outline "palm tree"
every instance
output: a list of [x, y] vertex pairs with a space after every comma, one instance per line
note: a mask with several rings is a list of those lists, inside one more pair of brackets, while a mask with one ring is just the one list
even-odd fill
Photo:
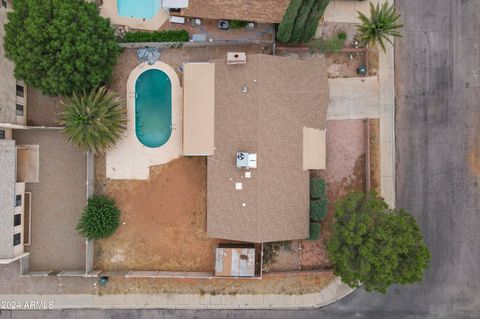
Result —
[[370, 1], [370, 17], [365, 16], [362, 12], [358, 12], [359, 16], [358, 16], [362, 23], [358, 27], [359, 35], [358, 37], [359, 41], [366, 45], [370, 44], [373, 46], [380, 45], [384, 52], [386, 51], [385, 40], [393, 45], [393, 43], [389, 36], [401, 37], [401, 34], [396, 30], [404, 26], [396, 23], [400, 16], [393, 5], [389, 6], [387, 2], [384, 2], [381, 8], [378, 2], [375, 7]]
[[60, 114], [61, 119], [58, 121], [64, 127], [63, 131], [69, 141], [82, 151], [97, 153], [103, 153], [110, 149], [121, 137], [126, 128], [127, 118], [123, 100], [118, 97], [116, 93], [108, 90], [104, 87], [100, 87], [91, 91], [90, 93], [80, 96], [76, 94], [59, 103], [63, 110]]

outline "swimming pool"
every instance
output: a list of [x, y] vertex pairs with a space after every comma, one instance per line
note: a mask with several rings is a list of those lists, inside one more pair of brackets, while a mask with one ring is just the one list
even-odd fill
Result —
[[117, 0], [117, 9], [120, 16], [132, 17], [133, 18], [152, 19], [157, 13], [161, 7], [161, 0]]
[[138, 77], [135, 83], [135, 128], [137, 139], [145, 146], [152, 148], [160, 147], [168, 141], [172, 132], [172, 84], [168, 75], [160, 69], [150, 69], [141, 73]]

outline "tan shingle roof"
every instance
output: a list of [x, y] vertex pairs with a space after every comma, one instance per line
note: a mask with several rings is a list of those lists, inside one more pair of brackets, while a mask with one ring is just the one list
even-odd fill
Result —
[[189, 0], [189, 6], [182, 11], [183, 15], [193, 17], [213, 19], [221, 19], [236, 20], [253, 21], [261, 23], [280, 23], [287, 8], [291, 0]]
[[[309, 221], [309, 172], [303, 169], [303, 127], [324, 129], [326, 122], [326, 111], [328, 103], [328, 85], [325, 64], [323, 57], [302, 60], [264, 55], [247, 56], [247, 65], [226, 65], [225, 60], [215, 60], [215, 155], [208, 158], [207, 201], [207, 228], [209, 237], [252, 242], [263, 242], [298, 239], [308, 237]], [[235, 155], [239, 150], [257, 154], [257, 169], [251, 169], [252, 178], [245, 178], [245, 170], [237, 169]], [[242, 182], [243, 190], [235, 190], [235, 182]], [[246, 94], [242, 87], [248, 88]]]

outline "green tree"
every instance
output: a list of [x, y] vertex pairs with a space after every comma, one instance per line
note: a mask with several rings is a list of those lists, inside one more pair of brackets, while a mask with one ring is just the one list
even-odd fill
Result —
[[290, 40], [297, 16], [300, 9], [303, 4], [303, 0], [291, 0], [291, 1], [278, 28], [277, 37], [278, 40], [287, 44]]
[[116, 207], [115, 203], [112, 199], [105, 196], [94, 196], [89, 199], [84, 211], [76, 228], [82, 236], [88, 239], [98, 239], [108, 237], [112, 235], [120, 225], [120, 210]]
[[108, 90], [104, 87], [93, 90], [90, 93], [80, 96], [74, 93], [72, 97], [60, 102], [60, 105], [63, 109], [60, 115], [61, 118], [59, 122], [64, 127], [63, 132], [71, 143], [81, 150], [96, 153], [103, 153], [115, 145], [115, 144], [121, 137], [126, 128], [127, 119], [126, 112], [123, 102], [114, 92]]
[[33, 87], [41, 89], [46, 95], [70, 95], [74, 92], [88, 91], [110, 80], [113, 69], [120, 51], [112, 28], [109, 21], [100, 16], [95, 3], [91, 2], [75, 0], [14, 0], [14, 11], [8, 13], [8, 22], [5, 26], [6, 32], [4, 46], [7, 57], [15, 63], [15, 76]]
[[397, 12], [393, 4], [390, 7], [386, 1], [385, 1], [381, 7], [378, 2], [376, 5], [370, 2], [370, 17], [367, 17], [364, 13], [358, 12], [358, 16], [362, 23], [358, 26], [359, 36], [359, 41], [366, 45], [370, 45], [375, 46], [379, 43], [383, 51], [386, 51], [385, 40], [391, 44], [393, 43], [390, 37], [402, 37], [398, 30], [400, 28], [404, 26], [397, 23], [400, 16]]
[[312, 8], [306, 21], [302, 37], [302, 42], [306, 42], [310, 41], [315, 34], [317, 30], [320, 19], [324, 14], [326, 8], [330, 2], [330, 0], [317, 0], [317, 1]]
[[297, 17], [295, 21], [294, 27], [291, 35], [290, 42], [301, 42], [302, 40], [305, 27], [305, 24], [314, 5], [319, 0], [304, 0], [302, 5], [298, 12]]
[[366, 194], [357, 192], [347, 194], [335, 204], [335, 220], [332, 230], [332, 235], [327, 245], [328, 256], [334, 264], [334, 273], [342, 278], [342, 281], [352, 287], [358, 287], [362, 283], [367, 291], [378, 291], [384, 293], [391, 284], [410, 284], [422, 279], [424, 270], [429, 266], [430, 254], [424, 243], [422, 234], [413, 216], [402, 209], [389, 209], [387, 204], [375, 193]]

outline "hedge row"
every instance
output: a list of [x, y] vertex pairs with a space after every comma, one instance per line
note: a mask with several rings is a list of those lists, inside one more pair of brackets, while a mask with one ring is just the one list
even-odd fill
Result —
[[277, 38], [280, 41], [286, 43], [307, 42], [313, 37], [317, 29], [319, 21], [323, 14], [330, 0], [292, 0], [288, 8], [278, 29]]
[[321, 225], [318, 223], [310, 223], [310, 229], [309, 240], [317, 240], [320, 238], [321, 230]]
[[164, 30], [166, 31], [142, 32], [127, 32], [124, 37], [123, 42], [129, 43], [140, 42], [188, 42], [190, 38], [189, 33], [185, 30]]
[[327, 214], [328, 208], [328, 202], [326, 190], [326, 185], [324, 180], [318, 178], [314, 178], [310, 180], [310, 195], [311, 199], [310, 204], [310, 219], [317, 222], [324, 220]]

